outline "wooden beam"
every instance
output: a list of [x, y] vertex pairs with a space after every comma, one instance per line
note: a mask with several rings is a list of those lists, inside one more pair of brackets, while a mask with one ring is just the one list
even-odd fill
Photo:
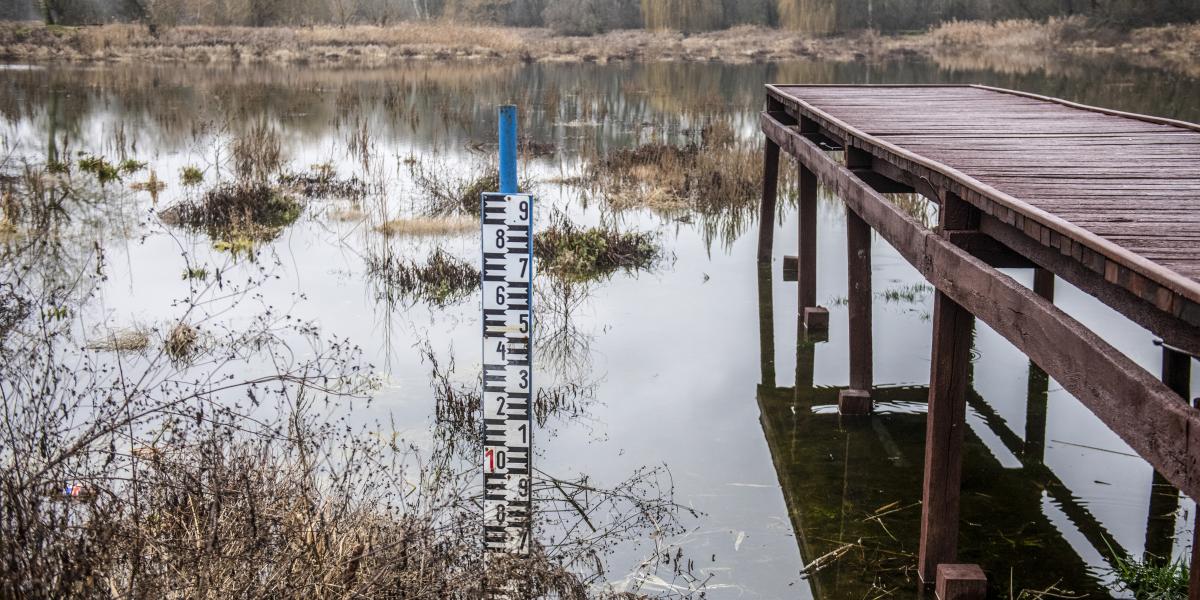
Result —
[[914, 189], [912, 187], [889, 178], [879, 173], [869, 169], [855, 169], [854, 172], [867, 184], [880, 193], [913, 193]]
[[1028, 259], [1039, 266], [1094, 297], [1173, 346], [1183, 349], [1191, 354], [1200, 354], [1200, 328], [1185, 322], [1122, 287], [1111, 284], [1100, 274], [1084, 266], [1072, 257], [1064, 255], [1054, 248], [1048, 248], [1028, 236], [1024, 232], [989, 215], [985, 215], [981, 222], [981, 232]]
[[764, 116], [761, 126], [766, 134], [807, 166], [939, 290], [1010, 341], [1093, 412], [1097, 417], [1190, 497], [1200, 498], [1200, 413], [1182, 404], [1168, 387], [1086, 327], [1021, 284], [999, 272], [926, 229], [825, 154], [818, 146]]
[[997, 268], [1032, 268], [1037, 267], [1034, 263], [988, 236], [978, 231], [954, 231], [947, 237], [951, 242], [967, 251], [990, 266]]

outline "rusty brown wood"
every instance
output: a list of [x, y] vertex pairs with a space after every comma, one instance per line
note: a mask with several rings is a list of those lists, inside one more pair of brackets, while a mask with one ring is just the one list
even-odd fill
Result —
[[1102, 302], [1176, 347], [1200, 353], [1200, 329], [1154, 307], [1152, 303], [1124, 287], [1111, 285], [1102, 274], [1096, 272], [1074, 258], [1027, 236], [1024, 232], [991, 216], [984, 216], [981, 222], [981, 232], [1052, 273], [1098, 299]]
[[999, 272], [922, 226], [795, 130], [764, 114], [762, 120], [763, 131], [787, 152], [811, 168], [825, 186], [835, 191], [860, 217], [930, 281], [943, 295], [988, 324], [1061, 384], [1178, 488], [1194, 498], [1200, 497], [1200, 414], [1179, 402], [1177, 395], [1159, 380], [1086, 327], [1026, 287]]
[[[1032, 95], [975, 86], [768, 86], [769, 94], [798, 118], [811, 119], [822, 133], [875, 156], [877, 173], [885, 163], [907, 174], [911, 181], [928, 180], [934, 187], [952, 191], [1002, 222], [1019, 227], [1031, 238], [1077, 260], [1145, 299], [1170, 317], [1200, 326], [1200, 243], [1200, 142], [1200, 128], [1192, 124], [1101, 109]], [[1113, 198], [1109, 204], [1087, 203], [1088, 199]], [[1168, 206], [1157, 202], [1165, 193], [1171, 198]]]
[[927, 423], [920, 546], [918, 572], [924, 582], [933, 583], [938, 565], [955, 562], [959, 524], [959, 504], [961, 481], [962, 453], [966, 408], [965, 392], [968, 384], [973, 317], [970, 312], [939, 291], [935, 298], [933, 348]]
[[758, 262], [763, 263], [769, 263], [772, 255], [776, 202], [778, 190], [778, 173], [780, 158], [780, 148], [775, 142], [768, 139], [765, 144], [763, 170], [763, 188], [760, 206], [758, 252]]
[[802, 164], [799, 168], [799, 197], [798, 216], [799, 262], [797, 266], [798, 296], [799, 313], [803, 316], [805, 308], [816, 307], [817, 238], [817, 221], [818, 185], [816, 175]]

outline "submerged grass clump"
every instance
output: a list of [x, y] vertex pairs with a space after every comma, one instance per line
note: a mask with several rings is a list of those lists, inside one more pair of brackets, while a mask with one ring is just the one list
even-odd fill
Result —
[[189, 165], [184, 167], [181, 172], [181, 183], [185, 186], [196, 186], [203, 182], [204, 178], [203, 172], [197, 167]]
[[464, 234], [470, 232], [478, 232], [479, 222], [475, 220], [461, 216], [451, 216], [447, 217], [422, 217], [407, 219], [396, 219], [384, 222], [375, 229], [386, 236], [408, 236], [412, 237], [441, 236], [451, 236]]
[[165, 223], [205, 230], [213, 239], [249, 238], [255, 240], [265, 240], [273, 238], [280, 230], [294, 222], [302, 212], [304, 206], [291, 196], [280, 193], [272, 187], [262, 183], [243, 183], [221, 185], [210, 190], [197, 199], [188, 199], [160, 212], [160, 217]]
[[104, 184], [120, 179], [120, 171], [118, 167], [106, 161], [104, 158], [96, 156], [89, 156], [79, 160], [78, 164], [80, 171], [94, 175], [99, 183]]
[[314, 165], [306, 172], [290, 172], [279, 175], [278, 181], [280, 185], [293, 192], [308, 198], [327, 198], [331, 197], [350, 198], [361, 198], [367, 193], [367, 184], [357, 177], [339, 178], [332, 165], [325, 163]]
[[549, 227], [534, 236], [534, 253], [544, 271], [564, 279], [580, 281], [602, 278], [621, 270], [628, 272], [649, 269], [661, 258], [662, 252], [653, 234], [642, 232], [622, 232], [610, 225], [592, 228], [579, 227], [561, 215], [554, 216]]
[[438, 248], [426, 261], [422, 262], [404, 260], [391, 254], [384, 256], [370, 256], [367, 260], [367, 274], [380, 285], [379, 295], [391, 302], [403, 299], [427, 302], [435, 306], [444, 307], [462, 300], [478, 287], [481, 275], [476, 267], [452, 256]]

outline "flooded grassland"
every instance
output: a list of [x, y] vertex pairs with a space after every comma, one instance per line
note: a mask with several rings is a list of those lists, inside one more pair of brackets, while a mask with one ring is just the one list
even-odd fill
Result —
[[[914, 60], [882, 62], [543, 64], [427, 62], [371, 70], [252, 66], [9, 66], [0, 71], [0, 340], [2, 344], [3, 595], [96, 596], [181, 595], [478, 597], [485, 580], [480, 559], [478, 194], [496, 187], [494, 109], [510, 101], [522, 107], [522, 186], [536, 194], [535, 403], [539, 548], [521, 568], [539, 592], [558, 597], [913, 597], [932, 290], [886, 243], [875, 242], [877, 415], [859, 422], [838, 419], [834, 399], [846, 381], [844, 208], [827, 192], [821, 196], [819, 299], [833, 313], [828, 340], [797, 335], [795, 296], [777, 264], [761, 273], [754, 263], [761, 143], [756, 127], [764, 82], [982, 82], [1196, 121], [1195, 79], [1108, 62], [1044, 63], [1006, 68], [960, 58], [951, 64]], [[976, 334], [964, 487], [964, 558], [985, 565], [997, 597], [1109, 597], [1123, 589], [1113, 556], [1180, 555], [1189, 545], [1192, 504], [1153, 484], [1151, 470], [1079, 404], [982, 324]], [[1151, 370], [1159, 359], [1148, 335], [1060, 284], [1059, 303]], [[797, 245], [788, 168], [776, 244], [786, 254]], [[924, 218], [933, 210], [917, 197], [894, 199]]]

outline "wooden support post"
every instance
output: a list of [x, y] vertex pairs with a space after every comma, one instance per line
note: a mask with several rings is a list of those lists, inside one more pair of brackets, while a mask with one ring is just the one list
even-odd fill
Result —
[[[970, 351], [973, 340], [975, 316], [939, 290], [935, 296], [930, 384], [928, 407], [920, 549], [918, 570], [923, 582], [933, 583], [938, 565], [955, 562], [959, 522], [959, 506], [966, 405], [965, 394], [971, 374]], [[943, 195], [939, 219], [939, 234], [948, 239], [953, 232], [978, 229], [979, 212], [953, 193]]]
[[1053, 273], [1045, 269], [1039, 267], [1034, 269], [1034, 284], [1033, 289], [1035, 293], [1053, 303], [1055, 296], [1055, 277]]
[[956, 557], [959, 520], [959, 503], [966, 406], [965, 392], [968, 384], [974, 315], [938, 291], [935, 298], [933, 333], [933, 350], [928, 408], [919, 563], [919, 574], [924, 582], [933, 583], [938, 564], [953, 563]]
[[986, 600], [987, 594], [987, 583], [986, 576], [980, 567], [974, 564], [942, 564], [937, 567], [936, 596], [939, 600]]
[[[872, 297], [871, 228], [854, 210], [846, 206], [847, 234], [849, 341], [849, 360], [850, 374], [849, 389], [840, 393], [839, 404], [842, 414], [868, 414], [872, 408], [870, 393], [873, 383]], [[846, 147], [846, 166], [851, 169], [869, 167], [871, 160], [870, 155], [858, 149]]]
[[873, 381], [872, 304], [871, 262], [871, 228], [849, 207], [846, 212], [847, 219], [848, 276], [849, 348], [849, 362], [850, 372], [849, 391], [855, 400], [848, 405], [854, 409], [853, 414], [862, 414], [871, 410], [870, 393]]
[[[798, 217], [798, 228], [799, 252], [797, 270], [798, 292], [798, 306], [805, 326], [809, 332], [819, 336], [825, 334], [828, 329], [828, 310], [817, 305], [817, 228], [818, 182], [816, 174], [801, 162], [798, 171], [799, 196]], [[818, 123], [804, 117], [800, 122], [801, 133], [816, 134], [819, 130]]]
[[[758, 253], [757, 258], [760, 263], [770, 263], [772, 259], [776, 204], [778, 189], [778, 178], [780, 158], [780, 146], [771, 137], [765, 137], [763, 172], [763, 187], [760, 208]], [[784, 110], [782, 104], [776, 99], [768, 97], [766, 107], [767, 112]]]
[[828, 310], [817, 305], [817, 179], [815, 174], [802, 164], [799, 169], [799, 261], [797, 273], [798, 283], [798, 304], [806, 328], [817, 336], [828, 331]]
[[775, 220], [776, 202], [778, 187], [778, 173], [780, 158], [780, 149], [777, 143], [767, 138], [764, 151], [763, 188], [760, 208], [758, 262], [769, 264], [772, 257]]

